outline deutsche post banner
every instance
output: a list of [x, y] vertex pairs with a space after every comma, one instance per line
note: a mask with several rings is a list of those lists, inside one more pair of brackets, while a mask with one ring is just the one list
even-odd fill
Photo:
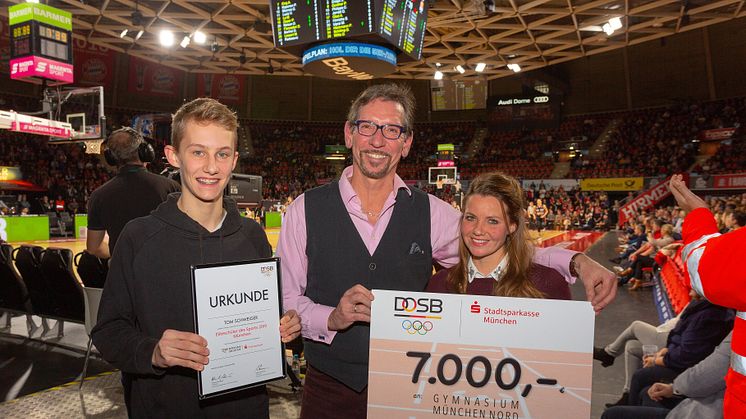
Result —
[[641, 190], [644, 186], [644, 177], [630, 177], [628, 178], [603, 178], [583, 179], [579, 182], [581, 190], [586, 191], [636, 191]]

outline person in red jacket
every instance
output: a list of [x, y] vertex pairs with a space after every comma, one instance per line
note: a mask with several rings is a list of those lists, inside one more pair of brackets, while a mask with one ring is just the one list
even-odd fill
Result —
[[670, 181], [670, 188], [680, 207], [688, 212], [683, 225], [682, 234], [685, 246], [682, 252], [682, 258], [686, 265], [693, 289], [715, 304], [738, 310], [733, 330], [732, 349], [730, 368], [726, 377], [727, 388], [724, 403], [724, 419], [746, 418], [746, 264], [742, 261], [746, 251], [746, 230], [742, 229], [720, 235], [714, 217], [703, 200], [690, 191], [685, 184], [681, 175], [673, 175]]

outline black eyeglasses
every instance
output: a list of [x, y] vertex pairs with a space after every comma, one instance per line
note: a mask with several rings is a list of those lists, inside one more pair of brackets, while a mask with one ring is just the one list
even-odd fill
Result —
[[379, 125], [371, 121], [363, 120], [355, 120], [353, 124], [361, 135], [368, 136], [374, 136], [380, 128], [383, 137], [389, 140], [398, 140], [401, 136], [407, 132], [407, 128], [403, 126], [395, 124], [387, 124]]

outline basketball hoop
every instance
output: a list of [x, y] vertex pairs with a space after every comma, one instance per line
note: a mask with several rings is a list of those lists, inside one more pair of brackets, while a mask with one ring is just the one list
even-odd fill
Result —
[[85, 153], [88, 154], [100, 154], [101, 152], [101, 147], [104, 140], [102, 139], [100, 140], [92, 140], [84, 141], [85, 147]]

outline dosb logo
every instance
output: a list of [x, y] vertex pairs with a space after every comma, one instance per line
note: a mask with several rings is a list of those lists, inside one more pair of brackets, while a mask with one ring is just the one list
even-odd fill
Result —
[[443, 310], [443, 304], [442, 300], [433, 298], [422, 298], [416, 299], [408, 297], [394, 297], [394, 312], [419, 313], [441, 313]]

